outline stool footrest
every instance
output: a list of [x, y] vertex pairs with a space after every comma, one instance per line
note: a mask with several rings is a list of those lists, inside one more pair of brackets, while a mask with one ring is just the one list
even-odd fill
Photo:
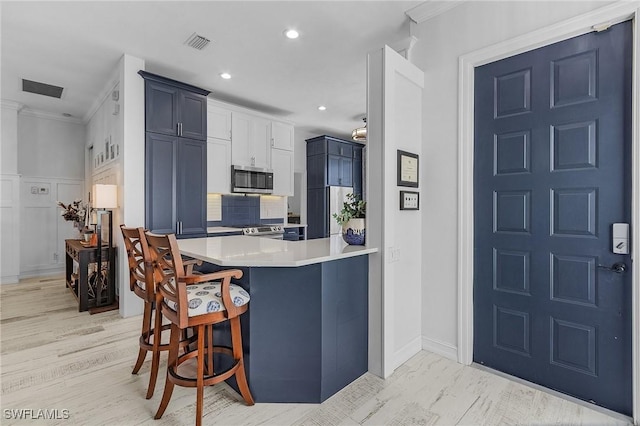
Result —
[[[188, 360], [198, 356], [197, 351], [190, 351], [178, 357], [177, 364], [175, 368], [171, 366], [168, 367], [168, 379], [172, 382], [180, 386], [191, 387], [197, 387], [197, 378], [193, 377], [182, 376], [176, 371], [179, 366]], [[210, 375], [204, 375], [203, 382], [204, 386], [209, 386], [223, 381], [233, 376], [238, 369], [243, 363], [242, 359], [235, 359], [233, 365], [224, 371]], [[213, 353], [219, 353], [233, 357], [233, 353], [232, 348], [225, 346], [213, 346]], [[205, 353], [202, 355], [206, 358], [208, 354], [207, 348], [205, 348]]]

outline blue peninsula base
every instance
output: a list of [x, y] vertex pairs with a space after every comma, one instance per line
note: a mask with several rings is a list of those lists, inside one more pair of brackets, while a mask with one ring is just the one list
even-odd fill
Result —
[[[251, 392], [256, 402], [317, 403], [324, 401], [368, 370], [368, 254], [297, 267], [237, 267], [245, 273], [237, 283], [251, 292], [250, 310], [241, 317], [246, 371]], [[214, 334], [215, 344], [228, 344], [229, 332], [219, 327]], [[225, 269], [212, 264], [204, 264], [201, 269], [207, 272]], [[227, 382], [237, 391], [235, 379], [231, 378]], [[226, 368], [221, 358], [215, 367]]]

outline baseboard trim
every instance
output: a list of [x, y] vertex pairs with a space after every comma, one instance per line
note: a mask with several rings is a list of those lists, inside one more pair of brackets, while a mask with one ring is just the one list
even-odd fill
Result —
[[20, 274], [19, 278], [22, 279], [39, 277], [64, 275], [65, 271], [64, 265], [61, 267], [32, 271], [25, 272]]
[[10, 276], [4, 276], [0, 277], [0, 285], [5, 284], [14, 284], [19, 282], [19, 277], [16, 275], [12, 275]]
[[458, 352], [456, 347], [448, 343], [422, 336], [422, 349], [442, 356], [452, 360], [458, 363]]
[[421, 341], [421, 337], [416, 337], [404, 346], [399, 350], [394, 353], [394, 357], [393, 368], [394, 370], [403, 364], [411, 358], [422, 350]]

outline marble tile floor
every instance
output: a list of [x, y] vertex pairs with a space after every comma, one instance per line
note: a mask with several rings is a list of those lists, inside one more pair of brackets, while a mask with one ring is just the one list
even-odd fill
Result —
[[[139, 375], [132, 375], [131, 370], [137, 355], [141, 317], [123, 319], [114, 311], [93, 315], [77, 312], [77, 302], [66, 288], [62, 277], [25, 279], [20, 284], [0, 285], [0, 312], [1, 424], [73, 425], [192, 425], [195, 418], [195, 390], [176, 387], [168, 409], [161, 420], [152, 420], [162, 395], [164, 363], [153, 399], [145, 400], [150, 364], [150, 354]], [[621, 416], [612, 416], [477, 368], [464, 366], [435, 354], [422, 351], [400, 367], [386, 380], [367, 373], [322, 404], [257, 404], [252, 407], [245, 406], [238, 395], [224, 383], [206, 389], [203, 424], [208, 425], [449, 425], [615, 425], [630, 424]], [[18, 420], [11, 417], [11, 409], [58, 410], [58, 419]]]

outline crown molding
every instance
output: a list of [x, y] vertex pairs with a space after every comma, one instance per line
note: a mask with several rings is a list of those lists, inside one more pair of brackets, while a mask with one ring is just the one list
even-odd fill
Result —
[[44, 111], [25, 108], [20, 111], [22, 115], [35, 117], [39, 118], [65, 122], [76, 124], [85, 125], [84, 121], [80, 118], [74, 117], [66, 117], [61, 115], [61, 114]]
[[117, 66], [112, 70], [111, 74], [100, 93], [96, 98], [87, 112], [83, 118], [83, 120], [87, 125], [97, 111], [107, 99], [111, 97], [112, 90], [113, 92], [119, 84], [120, 80], [119, 74], [121, 61], [119, 61]]
[[24, 108], [24, 105], [14, 101], [2, 99], [0, 102], [2, 108], [12, 109], [18, 111], [19, 111]]
[[405, 14], [415, 22], [419, 24], [435, 17], [466, 2], [465, 0], [450, 0], [445, 1], [439, 0], [428, 0], [406, 11]]

